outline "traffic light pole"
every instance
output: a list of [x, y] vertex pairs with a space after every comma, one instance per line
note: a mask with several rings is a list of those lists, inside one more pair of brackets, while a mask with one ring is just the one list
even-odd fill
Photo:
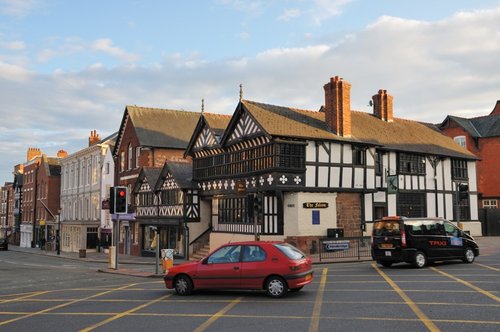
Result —
[[118, 268], [118, 246], [119, 242], [118, 240], [119, 236], [120, 224], [120, 215], [118, 214], [116, 214], [116, 220], [114, 224], [115, 229], [113, 233], [114, 233], [114, 239], [115, 253], [114, 251], [115, 257], [115, 264], [114, 269], [117, 270]]

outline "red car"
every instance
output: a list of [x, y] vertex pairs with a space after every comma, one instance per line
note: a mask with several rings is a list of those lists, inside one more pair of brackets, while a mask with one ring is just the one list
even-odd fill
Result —
[[269, 296], [277, 298], [285, 296], [288, 291], [299, 291], [304, 286], [312, 282], [313, 278], [312, 263], [310, 258], [293, 246], [284, 242], [272, 242], [251, 241], [230, 243], [223, 245], [198, 262], [190, 262], [175, 266], [168, 270], [164, 278], [166, 288], [175, 290], [178, 295], [188, 295], [195, 289], [238, 289], [265, 290]]

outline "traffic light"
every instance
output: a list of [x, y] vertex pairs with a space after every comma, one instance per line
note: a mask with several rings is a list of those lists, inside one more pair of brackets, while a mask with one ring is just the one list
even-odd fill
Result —
[[469, 188], [467, 184], [459, 184], [458, 191], [459, 200], [464, 200], [468, 198], [469, 192], [468, 194]]
[[115, 214], [127, 214], [128, 212], [127, 197], [127, 187], [122, 186], [119, 186], [115, 187], [111, 187], [110, 190], [110, 213]]
[[257, 217], [261, 215], [263, 206], [263, 200], [261, 195], [257, 194], [256, 194], [254, 198], [254, 204], [253, 209], [254, 207], [254, 213]]

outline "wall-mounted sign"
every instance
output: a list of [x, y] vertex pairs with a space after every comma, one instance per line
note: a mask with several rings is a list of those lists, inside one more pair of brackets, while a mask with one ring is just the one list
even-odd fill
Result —
[[327, 202], [307, 202], [303, 203], [303, 208], [312, 208], [316, 209], [323, 208], [328, 208], [328, 206], [329, 206]]
[[236, 183], [236, 193], [239, 194], [246, 194], [246, 182], [243, 180], [237, 180]]

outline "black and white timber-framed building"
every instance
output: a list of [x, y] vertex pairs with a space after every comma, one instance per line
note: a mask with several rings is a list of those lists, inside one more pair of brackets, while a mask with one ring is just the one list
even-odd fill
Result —
[[[476, 157], [431, 126], [417, 122], [393, 117], [392, 97], [383, 89], [373, 96], [374, 114], [350, 110], [350, 83], [334, 76], [325, 86], [325, 105], [318, 111], [310, 111], [241, 100], [220, 140], [216, 139], [202, 116], [185, 151], [193, 159], [193, 181], [197, 182], [202, 210], [201, 220], [211, 227], [210, 244], [212, 248], [229, 241], [251, 239], [258, 234], [261, 239], [269, 240], [278, 239], [291, 241], [303, 249], [309, 250], [314, 238], [326, 236], [329, 228], [342, 228], [345, 236], [358, 236], [369, 230], [374, 219], [388, 215], [440, 217], [462, 222], [465, 229], [476, 235], [481, 233], [477, 212]], [[468, 184], [468, 198], [457, 203], [457, 188], [458, 184]], [[255, 209], [254, 200], [262, 198], [262, 209]]]

